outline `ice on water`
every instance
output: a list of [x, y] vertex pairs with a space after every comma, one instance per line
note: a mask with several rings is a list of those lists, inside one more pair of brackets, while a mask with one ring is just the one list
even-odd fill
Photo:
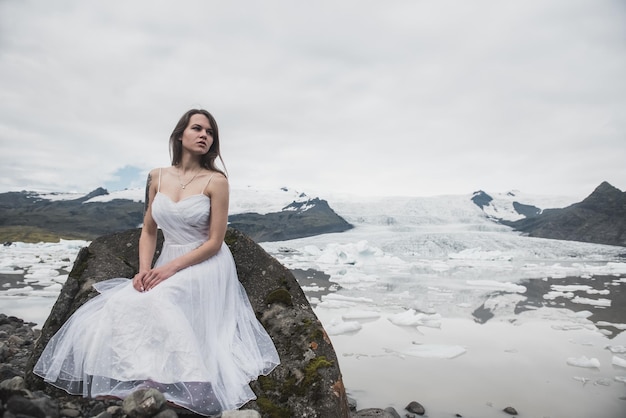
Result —
[[577, 367], [588, 368], [600, 368], [600, 361], [596, 358], [587, 358], [586, 356], [582, 356], [578, 358], [571, 357], [567, 359], [567, 364]]
[[80, 249], [88, 245], [88, 241], [78, 240], [61, 240], [57, 243], [25, 243], [17, 242], [6, 245], [0, 246], [0, 273], [3, 277], [3, 287], [0, 291], [1, 313], [15, 315], [42, 326], [48, 314], [69, 274], [75, 259]]

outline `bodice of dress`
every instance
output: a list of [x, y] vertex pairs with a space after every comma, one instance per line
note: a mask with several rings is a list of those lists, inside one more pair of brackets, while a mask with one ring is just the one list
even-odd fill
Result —
[[158, 226], [163, 232], [166, 244], [173, 245], [181, 245], [202, 243], [207, 240], [209, 227], [210, 198], [203, 194], [192, 195], [177, 202], [173, 201], [166, 195], [158, 191], [152, 203], [152, 215]]

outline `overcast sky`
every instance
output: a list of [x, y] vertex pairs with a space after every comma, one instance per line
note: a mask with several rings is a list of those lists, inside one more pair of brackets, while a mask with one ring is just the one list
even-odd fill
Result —
[[189, 108], [202, 107], [214, 114], [219, 125], [222, 151], [233, 187], [289, 187], [308, 192], [343, 192], [364, 195], [414, 195], [465, 194], [480, 189], [496, 193], [516, 189], [527, 193], [586, 196], [604, 180], [626, 191], [626, 4], [623, 0], [425, 1], [412, 0], [358, 1], [180, 1], [0, 0], [0, 190], [89, 191], [101, 185], [110, 189], [143, 186], [148, 169], [169, 164], [168, 138], [179, 117]]

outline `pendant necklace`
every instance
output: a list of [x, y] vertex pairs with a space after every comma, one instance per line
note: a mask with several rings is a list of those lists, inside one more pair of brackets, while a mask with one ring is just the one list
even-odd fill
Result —
[[180, 172], [177, 173], [179, 183], [182, 189], [185, 189], [187, 185], [189, 185], [196, 177], [200, 172], [202, 170], [198, 170], [194, 175], [188, 182], [184, 183], [181, 180], [180, 176]]

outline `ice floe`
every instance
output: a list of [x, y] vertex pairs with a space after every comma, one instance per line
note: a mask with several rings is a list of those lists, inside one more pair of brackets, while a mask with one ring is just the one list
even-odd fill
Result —
[[410, 347], [405, 349], [397, 350], [398, 353], [409, 356], [415, 357], [437, 359], [452, 359], [464, 354], [468, 351], [465, 347], [458, 345], [434, 344], [415, 344]]
[[612, 364], [619, 367], [626, 368], [626, 359], [619, 357], [614, 355], [612, 358]]
[[358, 332], [362, 327], [361, 323], [357, 321], [342, 321], [337, 319], [333, 319], [329, 323], [325, 325], [325, 329], [328, 335], [337, 335], [353, 333]]
[[585, 356], [579, 357], [571, 357], [567, 359], [566, 363], [572, 366], [584, 368], [600, 368], [601, 365], [599, 360], [596, 358], [589, 358]]
[[441, 328], [441, 314], [426, 314], [421, 312], [417, 312], [413, 309], [410, 309], [404, 312], [389, 316], [388, 320], [395, 325], [402, 326], [423, 326], [433, 328]]

